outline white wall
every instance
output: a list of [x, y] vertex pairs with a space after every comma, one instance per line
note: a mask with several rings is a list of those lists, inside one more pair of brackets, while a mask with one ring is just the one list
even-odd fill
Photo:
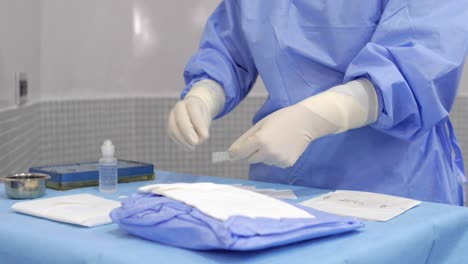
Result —
[[[182, 71], [189, 57], [195, 52], [205, 21], [220, 0], [181, 0], [175, 1], [129, 0], [0, 0], [0, 109], [14, 105], [14, 73], [19, 70], [28, 72], [30, 83], [30, 101], [49, 100], [134, 96], [178, 96], [183, 86]], [[468, 97], [468, 73], [463, 76], [460, 93]], [[253, 91], [253, 95], [265, 95], [261, 82]]]
[[196, 50], [206, 19], [218, 4], [220, 0], [189, 0], [167, 1], [141, 0], [79, 0], [42, 0], [42, 32], [41, 75], [42, 99], [47, 100], [133, 96], [178, 96], [184, 85], [182, 75], [184, 67], [188, 59]]
[[14, 90], [15, 84], [15, 72], [22, 71], [28, 73], [29, 87], [29, 96], [31, 103], [39, 99], [39, 51], [40, 29], [40, 2], [36, 0], [0, 0], [0, 109], [7, 108], [15, 105], [15, 94]]

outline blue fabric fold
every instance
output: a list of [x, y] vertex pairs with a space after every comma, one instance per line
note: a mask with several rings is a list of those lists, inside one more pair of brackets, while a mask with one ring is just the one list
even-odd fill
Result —
[[113, 221], [129, 233], [149, 240], [179, 247], [200, 250], [213, 250], [218, 249], [240, 251], [256, 250], [279, 246], [310, 239], [352, 231], [364, 226], [362, 222], [354, 218], [338, 216], [322, 212], [296, 204], [293, 205], [312, 214], [316, 218], [298, 219], [282, 219], [252, 218], [241, 216], [234, 216], [225, 221], [221, 221], [208, 216], [198, 210], [183, 203], [155, 194], [139, 193], [131, 196], [123, 202], [121, 207], [114, 209], [110, 215]]

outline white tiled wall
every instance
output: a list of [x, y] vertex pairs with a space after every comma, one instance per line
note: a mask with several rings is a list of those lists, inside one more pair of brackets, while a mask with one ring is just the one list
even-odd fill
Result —
[[[464, 74], [462, 76], [461, 84], [460, 86], [459, 95], [468, 96], [468, 59], [466, 59], [465, 62]], [[466, 115], [465, 116], [466, 118]]]
[[166, 132], [166, 119], [169, 111], [177, 99], [173, 98], [140, 98], [60, 101], [43, 102], [18, 109], [0, 112], [0, 175], [27, 171], [32, 166], [94, 161], [100, 158], [100, 146], [105, 139], [110, 138], [116, 147], [116, 158], [154, 163], [156, 169], [183, 172], [194, 174], [242, 178], [247, 178], [248, 166], [244, 163], [231, 163], [211, 164], [212, 158], [211, 154], [215, 151], [225, 151], [234, 140], [250, 127], [250, 119], [264, 101], [264, 97], [254, 97], [246, 100], [227, 117], [213, 123], [210, 140], [190, 153], [179, 147], [168, 138]]
[[[99, 159], [100, 147], [105, 138], [110, 138], [116, 146], [116, 156], [120, 158], [154, 163], [157, 169], [208, 175], [242, 178], [246, 178], [248, 173], [247, 163], [231, 163], [211, 164], [211, 152], [224, 151], [246, 130], [250, 127], [250, 119], [264, 101], [265, 97], [248, 97], [242, 104], [226, 117], [213, 123], [209, 140], [191, 153], [180, 148], [166, 136], [166, 119], [169, 111], [177, 99], [172, 98], [135, 98], [104, 100], [80, 100], [44, 102], [18, 109], [0, 112], [0, 175], [9, 173], [26, 171], [30, 166], [91, 161]], [[468, 110], [468, 97], [460, 97], [457, 101], [451, 115], [458, 137], [463, 149], [468, 151], [468, 125], [465, 121]], [[465, 162], [468, 162], [468, 152], [465, 151]]]
[[21, 108], [4, 111], [0, 111], [0, 176], [15, 172], [23, 172], [33, 164], [40, 164], [40, 153], [41, 137], [39, 131], [40, 123], [39, 104], [34, 105]]

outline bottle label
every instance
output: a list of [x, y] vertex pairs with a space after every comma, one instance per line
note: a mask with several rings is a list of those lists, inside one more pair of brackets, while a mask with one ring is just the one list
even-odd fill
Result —
[[115, 185], [117, 182], [117, 167], [115, 166], [106, 166], [101, 165], [100, 167], [99, 165], [99, 179], [100, 185]]

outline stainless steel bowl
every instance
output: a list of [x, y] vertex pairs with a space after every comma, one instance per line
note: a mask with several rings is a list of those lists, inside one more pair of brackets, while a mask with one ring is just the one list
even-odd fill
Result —
[[50, 178], [50, 176], [45, 174], [37, 173], [22, 173], [20, 174], [15, 174], [0, 178], [0, 180], [4, 182], [6, 195], [10, 198], [15, 199], [30, 199], [40, 197], [45, 194], [46, 186], [46, 180]]

